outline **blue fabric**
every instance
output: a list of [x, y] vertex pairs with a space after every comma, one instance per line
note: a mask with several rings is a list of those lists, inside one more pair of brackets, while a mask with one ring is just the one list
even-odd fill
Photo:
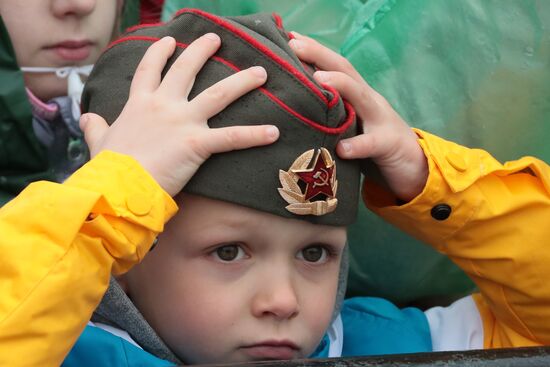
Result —
[[101, 366], [124, 367], [156, 367], [173, 366], [171, 363], [160, 359], [119, 337], [99, 328], [91, 326], [87, 326], [70, 352], [64, 361], [61, 367], [94, 367]]
[[347, 299], [344, 303], [341, 312], [342, 321], [344, 326], [344, 343], [342, 356], [352, 356], [428, 352], [432, 351], [431, 335], [427, 318], [421, 310], [414, 308], [400, 309], [390, 302], [380, 298], [358, 297]]
[[[342, 353], [343, 357], [352, 356], [426, 352], [432, 351], [431, 337], [428, 322], [423, 312], [415, 308], [400, 309], [388, 301], [378, 298], [362, 297], [345, 300], [341, 310], [341, 314], [343, 326], [344, 343]], [[171, 366], [169, 362], [162, 360], [135, 346], [123, 339], [99, 328], [87, 326], [79, 339], [62, 365], [63, 367], [114, 366], [112, 367]], [[325, 335], [311, 358], [327, 358], [330, 346], [329, 335]]]
[[309, 357], [310, 358], [327, 358], [329, 354], [330, 342], [328, 335], [329, 334], [325, 334], [325, 335], [316, 349]]

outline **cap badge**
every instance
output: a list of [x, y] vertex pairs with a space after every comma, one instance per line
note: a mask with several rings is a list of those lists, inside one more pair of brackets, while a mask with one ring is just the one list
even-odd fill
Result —
[[[291, 212], [298, 215], [313, 215], [320, 216], [331, 212], [335, 210], [338, 202], [336, 198], [337, 187], [336, 172], [336, 165], [328, 150], [323, 147], [318, 150], [312, 149], [304, 153], [297, 158], [291, 166], [288, 171], [280, 170], [279, 177], [282, 187], [277, 189], [283, 198], [289, 205], [285, 208]], [[302, 187], [298, 184], [302, 182]]]

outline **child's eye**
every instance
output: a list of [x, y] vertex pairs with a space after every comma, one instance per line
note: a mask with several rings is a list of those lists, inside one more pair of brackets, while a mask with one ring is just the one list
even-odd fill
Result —
[[226, 244], [228, 245], [223, 245], [217, 248], [213, 252], [213, 256], [219, 260], [223, 262], [229, 262], [243, 259], [246, 255], [242, 247], [236, 244]]
[[326, 248], [320, 245], [313, 245], [305, 248], [299, 251], [297, 255], [298, 259], [313, 263], [323, 263], [327, 261], [328, 257], [328, 252]]

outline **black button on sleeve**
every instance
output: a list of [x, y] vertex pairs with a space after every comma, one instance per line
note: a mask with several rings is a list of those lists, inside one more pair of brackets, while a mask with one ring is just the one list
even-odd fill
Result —
[[452, 210], [450, 206], [447, 204], [439, 204], [434, 206], [431, 210], [431, 216], [435, 219], [439, 221], [442, 221], [447, 219], [450, 215]]

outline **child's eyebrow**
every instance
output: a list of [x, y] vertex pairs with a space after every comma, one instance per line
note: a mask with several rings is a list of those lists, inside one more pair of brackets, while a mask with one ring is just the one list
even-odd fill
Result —
[[237, 231], [243, 228], [247, 228], [250, 227], [252, 228], [257, 227], [250, 224], [252, 222], [240, 216], [227, 216], [220, 220], [214, 222], [206, 223], [199, 223], [191, 228], [184, 236], [188, 236], [193, 232], [205, 233], [203, 232], [209, 233], [214, 236], [220, 231]]

